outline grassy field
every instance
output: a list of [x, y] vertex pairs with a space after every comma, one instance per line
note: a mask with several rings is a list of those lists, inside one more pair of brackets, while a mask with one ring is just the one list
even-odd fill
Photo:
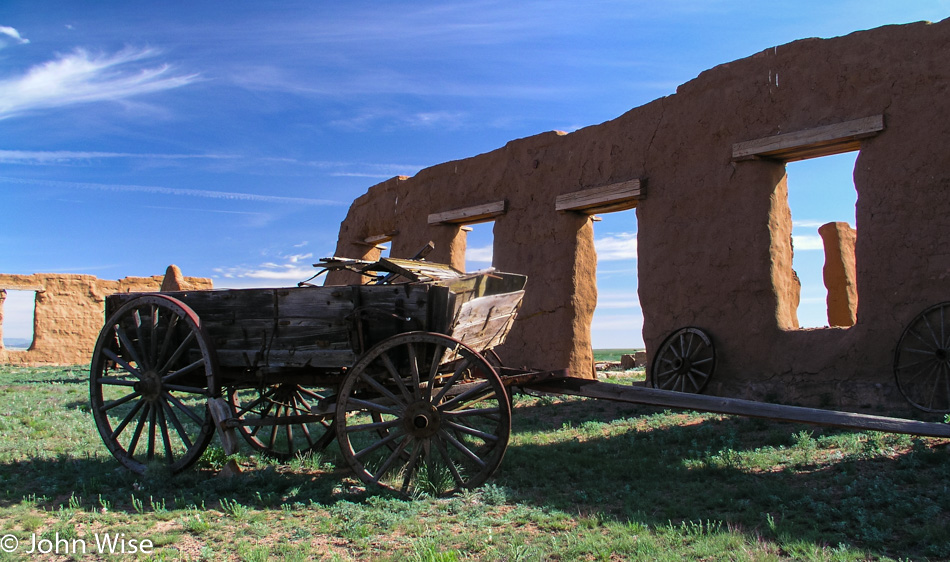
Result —
[[[86, 375], [83, 369], [0, 368], [0, 531], [0, 551], [0, 560], [22, 560], [35, 540], [40, 549], [59, 549], [44, 558], [127, 559], [130, 551], [144, 547], [150, 554], [137, 557], [158, 560], [638, 560], [784, 560], [949, 559], [950, 551], [950, 457], [944, 440], [823, 429], [709, 414], [680, 413], [582, 399], [516, 396], [512, 441], [499, 473], [484, 487], [447, 500], [422, 496], [408, 501], [383, 492], [366, 492], [346, 469], [332, 445], [324, 454], [279, 464], [244, 453], [238, 457], [244, 473], [227, 479], [215, 475], [225, 459], [216, 441], [195, 470], [173, 478], [157, 472], [140, 478], [121, 468], [101, 442], [88, 410]], [[101, 553], [103, 540], [113, 541], [115, 554]]]
[[595, 362], [612, 361], [620, 361], [622, 355], [627, 354], [632, 354], [643, 350], [637, 349], [595, 349], [593, 352]]

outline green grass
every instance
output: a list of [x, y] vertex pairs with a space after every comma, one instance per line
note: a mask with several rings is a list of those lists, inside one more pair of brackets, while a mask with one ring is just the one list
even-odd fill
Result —
[[627, 354], [634, 354], [639, 351], [644, 351], [641, 349], [595, 349], [593, 352], [595, 362], [614, 361], [620, 361], [622, 355]]
[[[30, 538], [84, 540], [93, 547], [96, 533], [125, 533], [126, 538], [153, 541], [152, 560], [166, 560], [785, 560], [950, 559], [950, 461], [945, 440], [834, 430], [709, 414], [672, 412], [592, 400], [555, 397], [516, 396], [512, 441], [500, 470], [488, 485], [452, 498], [404, 500], [383, 492], [365, 493], [345, 468], [333, 446], [319, 456], [283, 464], [255, 457], [248, 450], [237, 456], [244, 472], [232, 478], [219, 478], [214, 471], [227, 460], [215, 441], [198, 468], [171, 479], [157, 471], [141, 478], [121, 468], [104, 447], [88, 411], [87, 376], [83, 369], [0, 368], [0, 470], [0, 538], [13, 534], [27, 548]], [[0, 554], [0, 560], [23, 560], [22, 553]], [[129, 557], [105, 555], [107, 561]]]

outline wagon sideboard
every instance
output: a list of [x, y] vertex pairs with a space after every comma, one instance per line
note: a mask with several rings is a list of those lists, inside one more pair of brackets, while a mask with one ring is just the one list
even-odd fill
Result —
[[[390, 336], [411, 331], [428, 331], [450, 335], [481, 351], [502, 343], [524, 294], [525, 276], [501, 273], [479, 273], [439, 282], [341, 286], [235, 289], [171, 292], [165, 294], [181, 301], [197, 314], [215, 349], [223, 379], [254, 372], [259, 376], [289, 373], [299, 376], [302, 370], [314, 375], [332, 375], [353, 364], [361, 353]], [[106, 298], [106, 317], [140, 294], [123, 292]]]

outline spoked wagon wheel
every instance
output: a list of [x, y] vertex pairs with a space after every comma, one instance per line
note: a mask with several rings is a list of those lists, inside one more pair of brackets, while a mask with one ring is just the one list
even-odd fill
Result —
[[423, 492], [441, 495], [481, 485], [500, 465], [510, 435], [511, 409], [503, 384], [489, 363], [475, 351], [450, 337], [435, 333], [411, 332], [389, 338], [368, 351], [348, 373], [339, 390], [336, 415], [338, 441], [346, 461], [363, 482], [393, 489], [404, 494]]
[[97, 340], [91, 364], [90, 391], [93, 416], [103, 441], [119, 462], [136, 473], [144, 473], [149, 464], [160, 466], [177, 473], [188, 467], [198, 459], [212, 438], [215, 426], [207, 405], [208, 398], [218, 395], [215, 354], [196, 314], [182, 302], [164, 295], [146, 295], [127, 302], [108, 319]]
[[658, 349], [652, 365], [651, 376], [653, 386], [659, 389], [693, 393], [699, 393], [705, 386], [715, 369], [715, 349], [709, 337], [700, 329], [688, 327], [676, 331], [667, 338]]
[[899, 340], [895, 355], [894, 369], [898, 388], [905, 398], [915, 407], [924, 411], [938, 413], [950, 413], [950, 303], [941, 303], [927, 309], [921, 313], [906, 327]]
[[290, 383], [282, 383], [261, 388], [230, 388], [229, 401], [233, 417], [239, 420], [238, 430], [253, 448], [279, 460], [288, 460], [299, 454], [323, 449], [336, 437], [332, 424], [333, 414], [314, 415], [311, 409], [326, 397], [321, 393]]

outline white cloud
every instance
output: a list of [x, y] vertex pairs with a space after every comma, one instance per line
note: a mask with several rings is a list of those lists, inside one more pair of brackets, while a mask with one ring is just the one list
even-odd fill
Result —
[[[312, 265], [317, 261], [313, 259], [314, 253], [298, 253], [286, 254], [282, 252], [275, 253], [270, 250], [264, 250], [261, 255], [271, 259], [255, 265], [246, 265], [219, 267], [212, 270], [215, 274], [215, 286], [220, 288], [281, 287], [293, 286], [300, 282], [307, 280], [323, 269]], [[292, 244], [291, 247], [296, 248], [307, 245], [308, 241], [300, 244]]]
[[801, 251], [824, 250], [823, 242], [820, 236], [816, 235], [792, 235], [793, 245], [794, 251]]
[[624, 232], [609, 235], [594, 241], [598, 262], [608, 261], [627, 260], [637, 259], [637, 234]]
[[298, 254], [287, 256], [288, 261], [293, 264], [295, 264], [303, 260], [309, 259], [313, 257], [313, 253], [308, 253], [304, 254]]
[[466, 249], [466, 262], [468, 263], [491, 264], [493, 257], [493, 246], [488, 244], [487, 246], [477, 247], [471, 247]]
[[309, 266], [305, 267], [290, 263], [286, 264], [264, 263], [256, 267], [229, 267], [212, 269], [217, 274], [226, 281], [214, 285], [222, 287], [273, 286], [284, 286], [293, 285], [310, 277], [319, 270]]
[[827, 223], [828, 221], [811, 220], [795, 221], [793, 219], [793, 228], [812, 228], [816, 229], [821, 226]]
[[6, 177], [0, 177], [0, 182], [36, 185], [61, 188], [78, 189], [119, 192], [137, 192], [161, 195], [193, 197], [239, 201], [248, 201], [266, 203], [309, 205], [344, 205], [345, 203], [331, 200], [264, 195], [247, 193], [192, 189], [171, 188], [159, 186], [149, 186], [76, 182], [69, 182]]
[[15, 44], [29, 44], [29, 39], [22, 37], [18, 30], [12, 27], [4, 26], [0, 26], [0, 50], [6, 46], [7, 42], [6, 38], [12, 39]]
[[598, 296], [596, 308], [597, 311], [628, 309], [640, 309], [640, 304], [637, 292], [633, 291], [619, 291], [603, 290], [598, 292]]
[[472, 121], [467, 112], [439, 110], [414, 112], [409, 112], [391, 109], [371, 109], [348, 117], [331, 121], [330, 126], [350, 131], [364, 131], [376, 129], [390, 130], [403, 128], [424, 129], [457, 130], [463, 128]]
[[117, 101], [134, 96], [181, 87], [197, 80], [199, 75], [174, 75], [170, 65], [166, 64], [150, 67], [145, 67], [137, 63], [158, 56], [158, 51], [151, 49], [127, 49], [111, 55], [93, 55], [82, 49], [77, 49], [71, 53], [31, 68], [24, 75], [0, 79], [0, 120], [39, 109], [46, 109], [99, 101]]

